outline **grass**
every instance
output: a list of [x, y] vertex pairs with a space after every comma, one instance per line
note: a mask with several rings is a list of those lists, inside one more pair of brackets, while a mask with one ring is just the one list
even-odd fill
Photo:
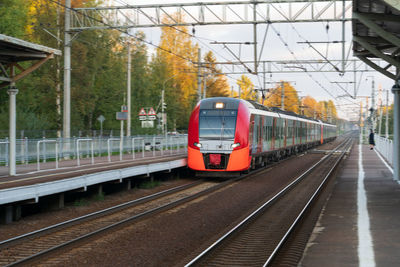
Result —
[[75, 206], [77, 207], [82, 206], [86, 206], [90, 203], [89, 202], [87, 199], [83, 198], [81, 199], [79, 199], [75, 200], [74, 205]]
[[100, 193], [95, 195], [93, 199], [96, 201], [104, 201], [105, 197], [105, 196], [104, 192], [102, 192]]
[[162, 183], [159, 181], [148, 181], [141, 183], [139, 186], [139, 188], [144, 189], [150, 189], [158, 186]]

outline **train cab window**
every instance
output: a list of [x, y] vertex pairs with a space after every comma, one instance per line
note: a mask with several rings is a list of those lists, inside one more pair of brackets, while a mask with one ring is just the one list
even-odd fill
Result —
[[201, 110], [199, 118], [199, 137], [204, 138], [220, 140], [225, 139], [234, 139], [236, 126], [237, 110]]

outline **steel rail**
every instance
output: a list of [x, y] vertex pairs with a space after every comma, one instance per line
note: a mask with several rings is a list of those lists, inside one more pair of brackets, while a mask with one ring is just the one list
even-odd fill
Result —
[[195, 182], [194, 182], [175, 187], [146, 196], [120, 204], [98, 211], [59, 223], [37, 230], [2, 241], [0, 241], [0, 249], [4, 247], [4, 246], [8, 246], [23, 240], [27, 238], [31, 238], [48, 233], [55, 230], [91, 219], [104, 215], [107, 215], [125, 208], [132, 207], [136, 205], [144, 203], [155, 199], [161, 197], [196, 186], [202, 183], [204, 181], [200, 180]]
[[[270, 168], [263, 168], [256, 171], [250, 173], [246, 175], [240, 176], [223, 182], [199, 192], [170, 203], [160, 206], [130, 217], [88, 233], [76, 238], [55, 246], [44, 250], [37, 253], [29, 256], [7, 265], [5, 266], [14, 266], [27, 263], [32, 262], [45, 255], [56, 252], [56, 250], [70, 246], [76, 243], [92, 237], [96, 235], [113, 229], [117, 227], [120, 227], [130, 222], [145, 218], [145, 217], [165, 211], [193, 200], [216, 191], [237, 181], [247, 178], [264, 171], [266, 171]], [[33, 232], [32, 235], [27, 234], [20, 237], [18, 241], [22, 241], [33, 236], [37, 234], [45, 234], [40, 229], [39, 231]], [[71, 224], [74, 223], [81, 222], [81, 220], [74, 220], [74, 222], [67, 222]], [[92, 216], [101, 216], [101, 214], [95, 214]], [[58, 228], [63, 227], [58, 225], [54, 227]], [[9, 242], [17, 242], [14, 239]], [[50, 232], [50, 229], [45, 230]]]
[[344, 147], [345, 146], [349, 143], [350, 143], [348, 150], [344, 150], [335, 162], [331, 169], [329, 171], [326, 175], [321, 183], [308, 201], [294, 221], [273, 251], [263, 266], [269, 266], [274, 258], [275, 258], [281, 248], [295, 228], [298, 225], [305, 213], [310, 207], [313, 202], [321, 191], [324, 186], [332, 173], [340, 162], [344, 156], [348, 151], [351, 147], [353, 141], [349, 140], [345, 143]]
[[350, 137], [340, 144], [329, 153], [322, 158], [316, 163], [304, 172], [293, 181], [274, 196], [262, 205], [238, 224], [226, 233], [220, 238], [211, 245], [192, 260], [184, 266], [186, 267], [193, 265], [197, 263], [202, 259], [208, 255], [224, 242], [229, 237], [234, 233], [241, 229], [249, 223], [266, 209], [271, 206], [274, 202], [280, 198], [297, 184], [312, 171], [322, 164], [324, 162], [340, 148], [349, 142]]

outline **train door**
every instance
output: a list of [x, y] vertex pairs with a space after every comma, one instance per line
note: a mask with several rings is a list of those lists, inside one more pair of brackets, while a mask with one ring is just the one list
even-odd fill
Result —
[[285, 143], [284, 145], [284, 136], [285, 132], [284, 134], [285, 128], [284, 130], [285, 123], [282, 118], [279, 118], [278, 121], [278, 128], [279, 144], [279, 148], [280, 148], [284, 147]]
[[258, 130], [259, 128], [258, 137], [258, 142], [257, 151], [258, 153], [262, 152], [263, 144], [263, 124], [264, 126], [263, 120], [263, 116], [259, 115], [258, 118], [259, 123], [258, 126], [259, 124]]
[[323, 128], [325, 128], [323, 124], [320, 124], [321, 130], [321, 132], [320, 143], [323, 144], [324, 134], [325, 129]]
[[260, 125], [259, 124], [259, 115], [254, 115], [253, 133], [253, 136], [252, 141], [253, 139], [252, 146], [252, 154], [254, 154], [258, 152], [259, 130]]
[[283, 141], [283, 147], [286, 147], [287, 146], [287, 142], [288, 126], [288, 121], [287, 119], [283, 119], [283, 137], [282, 135]]
[[253, 113], [250, 118], [250, 122], [249, 137], [249, 144], [250, 154], [253, 154], [253, 144], [254, 128], [254, 122], [255, 116]]
[[267, 117], [268, 136], [268, 148], [271, 150], [273, 150], [273, 122], [274, 118], [272, 117]]
[[271, 145], [272, 141], [272, 139], [273, 119], [274, 118], [265, 116], [264, 119], [264, 133], [263, 148], [263, 152], [268, 151], [272, 149]]
[[280, 148], [281, 138], [281, 118], [276, 118], [275, 133], [275, 140], [274, 147], [275, 149], [279, 149]]
[[277, 122], [277, 118], [272, 118], [272, 131], [271, 146], [271, 150], [275, 150], [276, 144], [276, 132]]
[[285, 138], [286, 136], [285, 140], [286, 138], [285, 147], [286, 147], [291, 145], [292, 135], [292, 121], [288, 119], [286, 121], [286, 131]]

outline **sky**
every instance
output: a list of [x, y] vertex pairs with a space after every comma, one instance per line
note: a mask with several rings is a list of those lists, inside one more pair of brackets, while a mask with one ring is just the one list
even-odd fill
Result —
[[[273, 23], [268, 29], [263, 49], [262, 43], [268, 24], [261, 24], [257, 25], [258, 52], [262, 51], [261, 60], [293, 60], [297, 59], [308, 60], [323, 60], [321, 54], [332, 60], [341, 59], [342, 51], [341, 44], [330, 44], [322, 43], [313, 45], [318, 53], [306, 44], [301, 44], [297, 42], [305, 42], [340, 41], [342, 35], [340, 22], [331, 22], [327, 31], [327, 23], [317, 22], [313, 23]], [[349, 72], [342, 76], [337, 73], [312, 73], [308, 74], [304, 73], [266, 74], [266, 81], [270, 83], [264, 87], [272, 87], [273, 82], [286, 81], [291, 81], [301, 97], [309, 95], [319, 101], [324, 100], [334, 100], [341, 118], [350, 119], [357, 119], [360, 108], [358, 104], [362, 101], [365, 109], [366, 101], [365, 95], [371, 97], [372, 80], [375, 82], [376, 96], [376, 103], [379, 103], [379, 95], [386, 96], [386, 93], [379, 93], [377, 89], [390, 90], [393, 85], [393, 81], [378, 72], [357, 73], [356, 78], [357, 94], [360, 98], [354, 99], [344, 97], [346, 89], [350, 94], [354, 94], [354, 84], [350, 83], [354, 81], [354, 74]], [[228, 45], [229, 49], [233, 51], [235, 56], [220, 44], [211, 44], [211, 42], [253, 42], [253, 25], [206, 25], [189, 27], [190, 32], [195, 28], [195, 38], [192, 38], [193, 42], [199, 44], [203, 54], [212, 49], [219, 62], [236, 61], [239, 54], [242, 61], [254, 60], [253, 45]], [[184, 0], [109, 0], [109, 4], [116, 6], [127, 5], [145, 5], [175, 3], [195, 3], [200, 1]], [[160, 28], [144, 28], [135, 30], [142, 30], [146, 35], [147, 41], [158, 44], [160, 36]], [[346, 56], [349, 52], [349, 59], [355, 59], [350, 48], [352, 35], [351, 22], [346, 22], [345, 32], [346, 46]], [[249, 75], [256, 88], [263, 88], [263, 75]], [[236, 79], [240, 79], [240, 75], [229, 74], [228, 78], [230, 85], [237, 89]], [[232, 68], [226, 66], [221, 68], [223, 72], [231, 72]], [[154, 53], [154, 48], [149, 47], [150, 53]], [[244, 69], [240, 67], [235, 67], [235, 71]], [[200, 2], [214, 2], [216, 1], [204, 0]], [[336, 82], [339, 82], [343, 89], [339, 88]], [[392, 101], [392, 96], [390, 92], [390, 101]], [[369, 99], [369, 108], [372, 103]], [[383, 98], [385, 104], [387, 99]], [[250, 68], [254, 68], [251, 63]]]

